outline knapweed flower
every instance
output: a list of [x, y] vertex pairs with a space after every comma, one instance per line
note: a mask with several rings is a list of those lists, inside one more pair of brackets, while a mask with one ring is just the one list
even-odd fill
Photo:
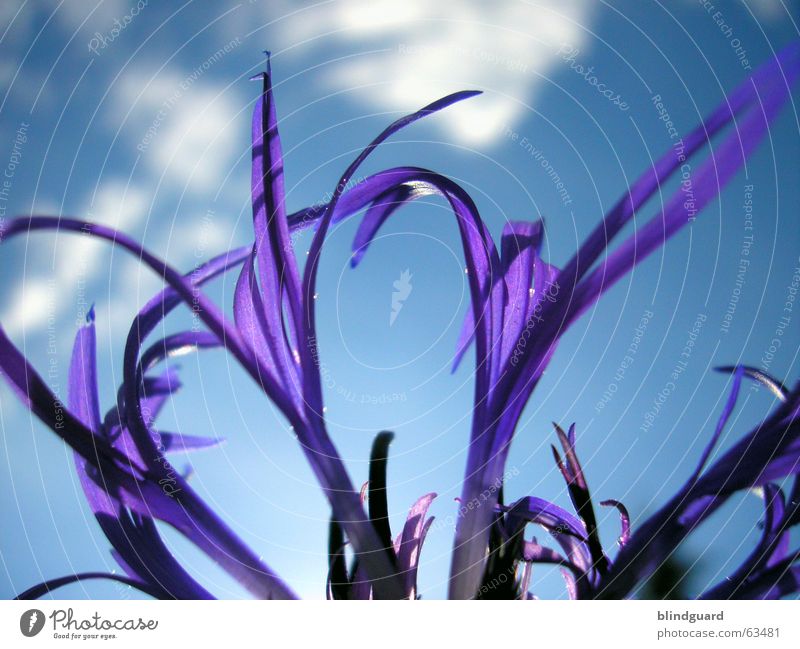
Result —
[[[740, 567], [720, 583], [697, 595], [704, 599], [758, 599], [777, 598], [800, 590], [800, 548], [790, 548], [790, 529], [800, 522], [800, 383], [789, 393], [774, 379], [752, 367], [725, 368], [734, 372], [731, 394], [694, 472], [668, 503], [633, 531], [627, 509], [618, 500], [605, 500], [599, 504], [618, 508], [621, 521], [618, 555], [612, 560], [604, 551], [599, 537], [594, 508], [588, 485], [576, 452], [575, 425], [566, 433], [556, 425], [556, 431], [564, 456], [553, 446], [556, 463], [566, 482], [568, 492], [577, 516], [550, 502], [537, 498], [524, 498], [507, 507], [498, 506], [496, 522], [503, 544], [513, 549], [515, 559], [520, 563], [547, 563], [561, 566], [570, 599], [630, 597], [660, 566], [670, 559], [680, 543], [735, 493], [749, 489], [759, 489], [765, 508], [762, 538]], [[706, 465], [734, 409], [744, 375], [765, 384], [775, 392], [782, 404], [771, 416], [747, 434], [710, 466]], [[528, 522], [538, 524], [554, 537], [562, 552], [522, 538]], [[788, 476], [794, 476], [787, 498], [779, 482]], [[521, 597], [528, 596], [527, 583], [519, 584]]]
[[[252, 121], [252, 196], [254, 240], [251, 246], [227, 252], [184, 275], [119, 231], [76, 219], [33, 216], [11, 220], [2, 238], [54, 228], [94, 236], [127, 250], [163, 278], [168, 286], [137, 314], [125, 342], [123, 382], [115, 405], [100, 417], [92, 317], [77, 334], [70, 368], [69, 403], [62, 404], [0, 328], [0, 369], [25, 405], [75, 450], [82, 487], [125, 575], [110, 575], [155, 597], [205, 598], [211, 596], [172, 556], [156, 528], [155, 520], [170, 524], [259, 598], [291, 598], [294, 592], [216, 516], [167, 459], [171, 450], [209, 446], [213, 441], [160, 431], [155, 422], [161, 406], [179, 386], [174, 372], [152, 373], [164, 358], [193, 349], [221, 347], [234, 357], [286, 417], [331, 507], [327, 593], [330, 598], [415, 598], [418, 559], [431, 519], [426, 515], [434, 494], [423, 495], [412, 507], [403, 530], [393, 536], [387, 519], [385, 470], [391, 433], [379, 433], [373, 446], [369, 483], [358, 493], [326, 428], [315, 313], [315, 287], [322, 247], [331, 224], [365, 211], [353, 245], [353, 266], [357, 265], [384, 222], [407, 202], [433, 194], [443, 196], [453, 212], [463, 245], [471, 302], [456, 349], [455, 368], [475, 343], [475, 394], [466, 470], [460, 502], [479, 505], [459, 508], [448, 591], [451, 598], [527, 597], [532, 563], [547, 562], [563, 565], [573, 597], [627, 597], [667, 557], [674, 547], [732, 492], [760, 486], [768, 502], [765, 538], [750, 562], [710, 596], [766, 596], [795, 591], [794, 555], [786, 550], [786, 529], [798, 521], [796, 486], [787, 507], [773, 481], [797, 473], [797, 391], [779, 394], [786, 402], [737, 446], [706, 469], [707, 456], [732, 408], [744, 370], [735, 370], [734, 396], [694, 476], [658, 514], [631, 533], [625, 507], [613, 500], [623, 520], [622, 548], [613, 562], [602, 549], [589, 490], [575, 450], [575, 429], [558, 433], [564, 455], [555, 453], [575, 508], [575, 516], [540, 498], [528, 497], [505, 507], [501, 483], [510, 446], [522, 411], [556, 349], [560, 336], [619, 279], [668, 239], [713, 200], [766, 135], [800, 71], [800, 46], [793, 44], [747, 79], [685, 141], [680, 156], [671, 150], [636, 180], [561, 270], [541, 257], [544, 229], [541, 221], [507, 223], [498, 250], [468, 193], [454, 181], [421, 167], [397, 167], [380, 172], [349, 188], [351, 178], [374, 149], [402, 127], [479, 93], [454, 93], [392, 123], [348, 166], [327, 203], [287, 214], [281, 148], [268, 64]], [[689, 207], [679, 189], [652, 219], [608, 253], [612, 239], [687, 160], [696, 157], [726, 125], [736, 125], [693, 172], [694, 201]], [[208, 329], [175, 333], [145, 348], [145, 340], [167, 314], [183, 303]], [[203, 283], [239, 267], [231, 319], [204, 294]], [[291, 232], [313, 227], [314, 235], [302, 275], [295, 257]], [[553, 531], [563, 554], [523, 538], [529, 522]], [[22, 594], [33, 598], [72, 580], [108, 576], [90, 572], [49, 581]], [[345, 547], [353, 548], [353, 560], [347, 566]]]

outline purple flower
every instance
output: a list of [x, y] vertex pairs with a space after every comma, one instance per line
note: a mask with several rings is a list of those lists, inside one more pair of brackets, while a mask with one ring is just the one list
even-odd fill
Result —
[[[405, 202], [434, 193], [443, 195], [450, 203], [461, 234], [472, 297], [472, 310], [468, 312], [457, 348], [455, 368], [472, 340], [475, 344], [475, 402], [462, 502], [472, 502], [488, 491], [488, 505], [467, 510], [458, 520], [451, 567], [450, 598], [474, 598], [484, 574], [497, 490], [490, 487], [501, 480], [512, 438], [522, 411], [546, 367], [561, 336], [577, 318], [638, 263], [694, 218], [741, 168], [749, 155], [768, 132], [769, 124], [786, 101], [800, 70], [800, 44], [793, 44], [754, 73], [715, 110], [708, 119], [685, 138], [682, 155], [670, 150], [637, 180], [598, 225], [562, 270], [548, 264], [540, 257], [543, 229], [541, 222], [513, 222], [505, 225], [499, 255], [469, 196], [454, 183], [431, 172], [415, 168], [398, 168], [378, 173], [327, 206], [305, 210], [289, 217], [291, 223], [306, 224], [332, 212], [337, 221], [368, 207], [354, 241], [353, 265], [357, 264], [381, 225]], [[721, 129], [735, 121], [736, 127], [694, 171], [695, 203], [688, 209], [681, 189], [677, 190], [658, 214], [604, 257], [608, 245], [634, 215], [687, 160], [698, 154]]]
[[[192, 348], [217, 345], [216, 339], [204, 333], [187, 332], [174, 335], [151, 346], [138, 360], [139, 342], [179, 302], [170, 288], [149, 302], [133, 323], [126, 352], [126, 375], [131, 378], [121, 388], [119, 401], [101, 420], [95, 358], [94, 312], [76, 336], [69, 373], [69, 407], [63, 405], [0, 329], [0, 362], [7, 379], [29, 408], [74, 449], [81, 483], [95, 517], [113, 547], [112, 554], [128, 576], [94, 573], [73, 575], [41, 584], [23, 593], [20, 598], [37, 597], [59, 586], [82, 579], [109, 578], [129, 584], [157, 598], [211, 598], [210, 594], [183, 570], [163, 543], [154, 523], [156, 519], [170, 524], [238, 580], [257, 598], [294, 598], [294, 594], [252, 550], [204, 503], [166, 457], [170, 451], [195, 449], [214, 444], [213, 440], [173, 434], [156, 430], [153, 425], [166, 399], [181, 385], [173, 372], [149, 377], [145, 372], [165, 357]], [[192, 275], [194, 282], [203, 283], [237, 262], [236, 251], [208, 263]], [[133, 370], [127, 366], [133, 358]], [[238, 253], [239, 264], [244, 254]]]
[[[691, 480], [663, 510], [631, 535], [626, 509], [614, 500], [623, 520], [623, 548], [613, 562], [603, 553], [587, 483], [575, 452], [575, 431], [557, 431], [564, 455], [554, 452], [578, 516], [532, 496], [505, 507], [502, 501], [502, 475], [518, 419], [565, 330], [610, 287], [713, 200], [764, 137], [800, 71], [800, 46], [793, 44], [737, 88], [709, 118], [685, 139], [681, 157], [670, 151], [635, 182], [561, 270], [541, 258], [544, 230], [541, 222], [512, 222], [505, 226], [498, 251], [470, 196], [454, 181], [423, 168], [398, 167], [379, 172], [345, 192], [356, 170], [377, 146], [402, 127], [478, 93], [459, 91], [389, 125], [346, 169], [328, 202], [287, 215], [280, 139], [268, 64], [252, 123], [252, 195], [254, 239], [251, 247], [229, 251], [185, 276], [120, 232], [74, 219], [38, 216], [14, 219], [2, 235], [10, 237], [41, 229], [60, 229], [92, 235], [125, 249], [157, 273], [169, 285], [136, 316], [126, 340], [123, 380], [116, 406], [100, 418], [92, 317], [77, 335], [70, 370], [69, 404], [63, 406], [0, 328], [0, 368], [22, 401], [75, 451], [82, 487], [126, 577], [110, 576], [158, 597], [211, 597], [174, 559], [157, 533], [156, 519], [172, 525], [258, 597], [294, 597], [288, 586], [210, 510], [166, 457], [171, 450], [197, 448], [214, 442], [159, 431], [154, 423], [162, 404], [179, 386], [174, 373], [150, 373], [166, 357], [192, 349], [221, 346], [235, 358], [287, 418], [331, 507], [327, 593], [331, 598], [415, 598], [418, 557], [431, 520], [426, 513], [435, 494], [424, 495], [412, 508], [402, 532], [393, 538], [387, 518], [385, 470], [391, 434], [379, 434], [373, 447], [366, 511], [326, 428], [316, 334], [315, 287], [321, 251], [330, 225], [365, 210], [354, 241], [352, 264], [357, 266], [381, 226], [402, 204], [435, 193], [446, 199], [455, 217], [464, 249], [471, 301], [456, 351], [454, 371], [473, 342], [475, 346], [475, 401], [461, 501], [483, 503], [460, 514], [454, 541], [449, 593], [452, 598], [527, 596], [530, 565], [536, 561], [562, 564], [571, 594], [581, 597], [626, 597], [672, 548], [733, 492], [760, 485], [769, 501], [763, 548], [742, 573], [742, 589], [731, 594], [789, 593], [792, 582], [772, 577], [795, 556], [785, 552], [785, 529], [797, 522], [797, 492], [787, 508], [771, 481], [796, 472], [798, 442], [796, 433], [797, 391], [785, 395], [786, 403], [735, 449], [706, 469], [707, 452]], [[735, 121], [736, 126], [694, 171], [695, 199], [690, 215], [679, 190], [653, 219], [608, 254], [608, 244], [687, 159], [698, 154], [722, 128]], [[178, 332], [144, 349], [144, 341], [167, 314], [182, 303], [190, 307], [208, 330]], [[203, 293], [204, 282], [240, 266], [231, 320]], [[302, 276], [291, 243], [291, 230], [316, 229]], [[523, 538], [529, 522], [541, 524], [555, 535], [561, 554]], [[69, 581], [103, 576], [91, 573], [48, 582], [23, 594], [34, 597]], [[736, 372], [734, 393], [710, 449], [729, 414], [743, 373]], [[346, 565], [344, 547], [349, 544], [355, 553], [351, 567]]]
[[[532, 540], [518, 543], [516, 559], [521, 562], [561, 565], [569, 596], [574, 599], [629, 597], [673, 555], [680, 543], [736, 492], [760, 487], [765, 509], [762, 538], [740, 567], [720, 583], [697, 596], [710, 599], [758, 599], [777, 598], [800, 590], [800, 548], [790, 549], [790, 529], [800, 523], [800, 384], [791, 392], [784, 392], [776, 381], [751, 367], [724, 368], [735, 371], [731, 394], [695, 471], [669, 502], [632, 532], [627, 509], [616, 500], [606, 500], [599, 504], [618, 508], [621, 518], [620, 551], [612, 561], [604, 552], [598, 535], [593, 505], [586, 479], [576, 455], [574, 425], [566, 435], [557, 425], [556, 430], [565, 458], [553, 447], [556, 462], [564, 477], [577, 517], [549, 502], [535, 498], [523, 498], [507, 508], [500, 507], [497, 525], [502, 527], [505, 538], [521, 537], [527, 522], [539, 524], [554, 537], [563, 552], [556, 552]], [[767, 384], [778, 393], [781, 403], [772, 415], [745, 436], [710, 466], [706, 464], [736, 404], [743, 375]], [[788, 499], [776, 481], [794, 475]]]
[[[12, 220], [3, 235], [7, 238], [41, 229], [63, 229], [102, 238], [130, 252], [164, 278], [170, 287], [152, 300], [133, 322], [126, 345], [119, 427], [131, 441], [123, 452], [107, 438], [111, 430], [92, 428], [93, 422], [76, 412], [74, 403], [66, 410], [0, 328], [0, 367], [23, 402], [97, 471], [106, 497], [120, 499], [120, 505], [175, 526], [259, 597], [293, 597], [293, 593], [202, 502], [156, 449], [145, 415], [141, 386], [147, 384], [142, 361], [154, 361], [187, 346], [224, 345], [287, 417], [332, 508], [334, 520], [341, 525], [355, 551], [372, 592], [379, 598], [404, 598], [407, 589], [367, 513], [325, 428], [314, 324], [314, 288], [320, 251], [333, 210], [352, 173], [377, 145], [399, 129], [477, 92], [457, 92], [393, 123], [368, 146], [346, 172], [333, 195], [330, 209], [322, 213], [302, 282], [289, 238], [289, 223], [285, 210], [281, 151], [269, 70], [263, 76], [263, 90], [253, 115], [252, 196], [255, 239], [252, 249], [229, 252], [184, 276], [125, 235], [106, 227], [66, 218], [32, 216]], [[206, 333], [183, 332], [170, 337], [139, 357], [142, 341], [179, 302], [187, 303], [210, 331]], [[240, 264], [242, 268], [235, 290], [233, 323], [203, 293], [197, 285]], [[97, 398], [94, 378], [83, 388], [94, 397], [78, 397], [80, 405]], [[145, 544], [157, 544], [157, 539], [146, 537]], [[169, 482], [172, 494], [161, 488]]]

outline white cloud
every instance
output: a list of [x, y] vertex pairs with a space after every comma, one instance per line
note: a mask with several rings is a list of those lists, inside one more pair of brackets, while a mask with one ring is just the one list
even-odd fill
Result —
[[3, 0], [0, 4], [0, 43], [2, 47], [2, 60], [0, 60], [0, 83], [7, 100], [16, 105], [29, 105], [41, 90], [38, 79], [20, 67], [26, 57], [30, 60], [28, 50], [35, 35], [35, 10], [29, 2], [26, 6], [19, 0]]
[[[485, 96], [461, 105], [440, 122], [457, 138], [472, 143], [488, 140], [503, 125], [512, 123], [525, 112], [520, 102], [532, 103], [543, 80], [557, 60], [555, 52], [563, 41], [579, 47], [585, 39], [581, 25], [589, 19], [590, 0], [542, 0], [537, 3], [486, 3], [475, 0], [444, 0], [435, 4], [421, 0], [348, 0], [310, 5], [303, 10], [288, 0], [275, 0], [243, 7], [230, 18], [252, 22], [252, 12], [261, 8], [268, 20], [285, 15], [273, 25], [272, 37], [285, 40], [274, 45], [292, 48], [287, 54], [323, 63], [332, 55], [357, 54], [320, 69], [310, 81], [325, 83], [330, 91], [350, 90], [352, 98], [366, 102], [369, 110], [411, 110], [458, 88], [486, 89]], [[113, 103], [109, 118], [131, 148], [143, 142], [150, 127], [155, 127], [141, 154], [148, 191], [117, 177], [104, 181], [92, 202], [78, 213], [133, 234], [149, 213], [153, 192], [186, 192], [197, 198], [215, 192], [239, 152], [237, 148], [248, 141], [241, 131], [241, 98], [206, 79], [183, 88], [184, 74], [171, 67], [152, 78], [138, 68], [125, 72], [112, 89]], [[25, 286], [15, 294], [2, 321], [13, 331], [40, 325], [49, 315], [45, 294], [52, 289], [51, 279], [65, 299], [55, 300], [56, 309], [69, 308], [81, 277], [102, 274], [109, 269], [110, 251], [103, 244], [73, 235], [58, 238], [54, 269], [43, 271], [49, 264], [30, 264]], [[202, 243], [192, 225], [188, 231], [176, 232], [170, 254], [183, 259]], [[115, 1], [94, 14], [81, 30], [99, 29], [125, 10], [126, 4]], [[210, 252], [231, 237], [226, 227], [216, 223], [203, 234]], [[87, 12], [73, 8], [58, 15], [64, 29], [77, 29]], [[146, 290], [137, 274], [123, 280]], [[239, 22], [236, 36], [247, 31]], [[0, 14], [9, 21], [9, 9]]]
[[114, 19], [121, 20], [130, 12], [131, 6], [137, 3], [124, 0], [104, 0], [100, 2], [85, 3], [75, 2], [67, 2], [59, 4], [55, 15], [58, 23], [69, 35], [79, 28], [90, 33], [94, 29], [104, 32], [114, 27]]
[[486, 90], [484, 96], [461, 105], [448, 116], [447, 124], [457, 138], [469, 142], [485, 141], [505, 125], [514, 122], [527, 110], [519, 102], [532, 103], [543, 80], [557, 61], [556, 51], [563, 42], [579, 47], [585, 40], [584, 24], [589, 20], [592, 3], [587, 0], [544, 0], [534, 3], [510, 2], [492, 3], [475, 0], [444, 0], [434, 4], [425, 0], [346, 0], [310, 7], [298, 13], [297, 4], [284, 1], [264, 3], [265, 15], [271, 19], [284, 14], [273, 26], [273, 32], [290, 55], [301, 56], [311, 53], [321, 62], [320, 56], [333, 40], [343, 46], [353, 45], [366, 54], [336, 62], [334, 75], [325, 70], [325, 79], [331, 90], [353, 89], [352, 93], [377, 109], [396, 110], [418, 107], [449, 92], [466, 88]]
[[149, 194], [142, 188], [136, 185], [130, 185], [122, 179], [111, 179], [103, 183], [99, 189], [89, 209], [92, 215], [91, 220], [123, 231], [130, 228], [144, 220], [148, 213], [149, 207]]
[[240, 109], [233, 93], [205, 81], [201, 83], [190, 77], [182, 77], [172, 70], [151, 78], [137, 72], [127, 73], [114, 88], [114, 104], [119, 108], [130, 112], [130, 119], [123, 128], [131, 146], [139, 149], [146, 165], [156, 182], [164, 180], [175, 189], [209, 194], [219, 189], [215, 183], [226, 174], [233, 161], [237, 142], [244, 141], [240, 133], [241, 121], [236, 119]]
[[26, 8], [21, 0], [4, 0], [0, 5], [0, 37], [3, 37], [4, 43], [8, 44], [9, 39], [13, 45], [20, 45], [25, 42], [31, 28], [33, 15], [33, 11]]
[[[147, 217], [149, 208], [149, 198], [145, 190], [136, 186], [130, 186], [120, 179], [111, 179], [102, 184], [90, 206], [82, 213], [86, 215], [86, 220], [111, 227], [122, 232], [130, 232]], [[59, 242], [57, 254], [57, 273], [63, 282], [72, 285], [84, 275], [90, 275], [100, 269], [101, 263], [106, 264], [109, 250], [108, 246], [89, 237], [72, 235], [63, 237]]]
[[789, 17], [791, 13], [789, 8], [795, 0], [743, 0], [750, 7], [757, 18], [764, 20], [775, 20], [782, 17], [785, 18]]
[[48, 281], [42, 278], [16, 282], [16, 288], [7, 303], [8, 307], [1, 320], [4, 328], [13, 335], [18, 332], [27, 329], [40, 328], [47, 320], [52, 310], [51, 306], [52, 302], [50, 298], [52, 290]]
[[[109, 246], [91, 237], [68, 233], [59, 233], [55, 247], [41, 243], [30, 248], [26, 268], [21, 269], [17, 288], [11, 297], [0, 321], [11, 334], [39, 329], [46, 319], [64, 314], [70, 307], [74, 307], [77, 319], [94, 299], [85, 293], [100, 280], [108, 283], [111, 251]], [[111, 179], [102, 184], [94, 198], [81, 213], [89, 220], [123, 231], [130, 231], [145, 220], [149, 207], [149, 196], [142, 188], [127, 185], [122, 179]], [[51, 209], [41, 213], [57, 214], [59, 209]], [[43, 235], [33, 234], [38, 238]]]
[[[747, 6], [757, 20], [771, 23], [782, 18], [785, 19], [789, 18], [792, 13], [791, 7], [795, 0], [741, 0], [742, 4]], [[691, 7], [695, 12], [702, 13], [707, 13], [706, 9], [699, 5], [697, 0], [683, 0], [684, 4]], [[724, 14], [734, 8], [718, 2], [718, 6], [711, 13], [720, 11]]]
[[236, 106], [222, 96], [210, 91], [203, 90], [193, 96], [191, 101], [177, 107], [171, 119], [156, 143], [152, 163], [155, 168], [164, 170], [171, 179], [181, 184], [190, 184], [195, 190], [216, 191], [215, 181], [219, 181], [227, 172], [235, 151], [236, 129], [232, 121], [236, 114]]

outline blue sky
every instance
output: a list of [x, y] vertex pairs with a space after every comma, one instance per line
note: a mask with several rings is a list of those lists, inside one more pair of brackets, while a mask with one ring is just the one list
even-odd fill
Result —
[[[545, 218], [547, 260], [560, 266], [638, 174], [673, 144], [653, 98], [658, 94], [678, 132], [684, 135], [759, 63], [797, 37], [797, 16], [776, 0], [741, 2], [600, 2], [449, 2], [255, 1], [221, 5], [116, 1], [97, 3], [5, 2], [0, 10], [0, 165], [12, 172], [0, 217], [29, 212], [80, 216], [115, 225], [183, 269], [250, 239], [249, 118], [259, 87], [247, 79], [263, 68], [263, 50], [270, 48], [286, 165], [288, 209], [298, 209], [329, 196], [347, 162], [390, 120], [454, 89], [477, 88], [485, 93], [409, 128], [378, 150], [363, 172], [410, 163], [453, 177], [472, 194], [491, 231], [498, 236], [506, 220]], [[568, 502], [549, 452], [551, 421], [577, 424], [579, 449], [595, 496], [625, 501], [636, 523], [659, 506], [689, 474], [727, 396], [728, 380], [711, 368], [743, 361], [794, 381], [800, 340], [796, 310], [773, 358], [769, 356], [793, 277], [798, 272], [800, 179], [798, 121], [794, 103], [775, 122], [771, 136], [717, 200], [692, 224], [623, 280], [567, 334], [522, 418], [510, 457], [507, 500], [528, 494]], [[455, 503], [463, 471], [472, 395], [471, 356], [452, 376], [448, 369], [468, 297], [455, 221], [439, 201], [404, 208], [387, 226], [355, 271], [348, 264], [356, 220], [332, 231], [320, 268], [318, 322], [330, 431], [357, 485], [366, 480], [370, 441], [380, 429], [396, 431], [389, 464], [390, 509], [395, 530], [416, 498], [435, 490], [435, 524], [422, 557], [419, 588], [426, 598], [445, 594]], [[162, 416], [161, 428], [225, 438], [223, 446], [174, 461], [193, 464], [195, 485], [244, 538], [304, 597], [324, 597], [327, 506], [285, 422], [243, 373], [220, 351], [179, 359], [186, 387]], [[161, 285], [157, 278], [118, 251], [68, 235], [38, 235], [0, 247], [0, 321], [39, 369], [55, 364], [50, 386], [64, 392], [72, 335], [88, 303], [96, 304], [104, 405], [109, 406], [120, 380], [122, 342], [132, 316]], [[8, 597], [37, 581], [75, 571], [114, 569], [107, 545], [84, 503], [69, 451], [22, 408], [4, 384], [0, 389], [1, 596]], [[682, 549], [682, 559], [694, 565], [690, 592], [717, 581], [748, 552], [759, 533], [760, 500], [748, 493], [725, 508]], [[241, 597], [245, 593], [167, 529], [174, 553], [220, 597]], [[767, 392], [748, 390], [722, 448], [774, 406]], [[71, 587], [60, 592], [69, 597], [135, 597], [117, 586], [97, 583]], [[559, 575], [537, 568], [532, 589], [542, 597], [564, 597]], [[391, 325], [393, 284], [408, 269], [411, 290]], [[680, 380], [667, 385], [693, 328], [697, 339]], [[215, 282], [209, 293], [230, 309], [234, 277]], [[601, 530], [610, 549], [619, 531], [615, 512], [603, 512]], [[636, 217], [642, 224], [678, 186], [673, 182]], [[752, 233], [751, 264], [737, 287], [742, 247]], [[169, 317], [164, 332], [189, 323], [186, 313]], [[301, 261], [310, 240], [306, 233], [296, 243]], [[735, 293], [738, 299], [728, 327], [725, 317]], [[667, 389], [657, 414], [653, 403]]]

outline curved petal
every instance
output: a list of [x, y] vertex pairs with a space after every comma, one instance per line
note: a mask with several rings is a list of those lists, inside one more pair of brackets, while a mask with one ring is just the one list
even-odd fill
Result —
[[[377, 589], [386, 589], [385, 595], [402, 598], [402, 588], [396, 589], [392, 573], [391, 561], [385, 560], [386, 552], [366, 552], [379, 546], [373, 526], [363, 518], [363, 509], [347, 475], [336, 467], [336, 475], [331, 475], [329, 458], [338, 456], [325, 430], [322, 418], [322, 400], [320, 372], [305, 372], [303, 390], [306, 406], [305, 411], [309, 432], [309, 445], [315, 451], [308, 456], [319, 473], [330, 476], [327, 483], [335, 517], [346, 529], [348, 537], [366, 566], [373, 564], [370, 571], [376, 578], [373, 584], [377, 594], [383, 598]], [[368, 145], [343, 174], [320, 221], [310, 248], [303, 279], [304, 327], [304, 343], [300, 347], [301, 364], [306, 367], [314, 367], [316, 348], [315, 312], [315, 287], [322, 246], [338, 201], [354, 172], [376, 147], [398, 130], [453, 103], [477, 94], [473, 92], [463, 92], [450, 95], [394, 122]], [[469, 205], [458, 203], [457, 212], [475, 210], [468, 196]], [[470, 279], [475, 297], [480, 290], [476, 280]], [[466, 242], [471, 233], [462, 228], [462, 238]], [[481, 227], [480, 234], [485, 234]]]
[[[789, 547], [789, 531], [785, 524], [785, 503], [782, 492], [776, 485], [768, 484], [763, 489], [765, 512], [764, 526], [762, 536], [757, 546], [734, 573], [718, 585], [702, 595], [700, 599], [727, 599], [738, 598], [749, 589], [754, 582], [763, 582], [762, 575], [787, 558]], [[766, 588], [768, 593], [773, 588]]]
[[[104, 482], [121, 485], [125, 505], [139, 510], [143, 515], [156, 517], [173, 525], [259, 597], [278, 597], [293, 598], [294, 594], [194, 493], [180, 476], [175, 476], [175, 487], [169, 494], [157, 483], [164, 467], [148, 467], [156, 473], [153, 480], [140, 480], [126, 472], [115, 462], [128, 460], [88, 431], [53, 395], [0, 328], [0, 363], [14, 386], [32, 411], [66, 441], [83, 457], [97, 466]], [[74, 220], [51, 217], [22, 217], [11, 221], [5, 233], [7, 237], [34, 230], [58, 228], [95, 235], [121, 246], [158, 272], [169, 282], [181, 298], [198, 309], [197, 313], [219, 338], [227, 341], [230, 349], [248, 370], [258, 372], [250, 362], [234, 328], [223, 318], [216, 307], [176, 271], [124, 235], [106, 227]], [[132, 394], [126, 396], [126, 403], [138, 403], [137, 385], [131, 385]], [[139, 421], [143, 429], [136, 444], [148, 437], [146, 427]]]
[[431, 503], [436, 497], [436, 493], [430, 493], [419, 498], [409, 511], [400, 539], [399, 547], [397, 551], [398, 563], [398, 569], [403, 578], [406, 596], [412, 599], [416, 597], [416, 580], [420, 554], [428, 530], [434, 518], [425, 518]]
[[737, 366], [727, 366], [715, 368], [717, 371], [732, 374], [736, 373], [740, 368], [745, 376], [767, 387], [780, 401], [785, 402], [788, 396], [788, 392], [781, 382], [760, 369], [742, 365]]
[[620, 536], [618, 540], [620, 547], [626, 545], [630, 538], [630, 517], [627, 509], [623, 503], [619, 501], [610, 499], [599, 502], [601, 506], [610, 506], [615, 507], [618, 511], [620, 516], [621, 528]]
[[119, 582], [137, 589], [157, 599], [167, 599], [162, 597], [163, 593], [155, 589], [151, 589], [148, 585], [127, 577], [110, 573], [92, 572], [86, 572], [49, 580], [28, 589], [14, 598], [16, 600], [29, 600], [38, 599], [63, 586], [82, 581], [100, 579], [105, 579]]
[[529, 522], [539, 524], [548, 531], [562, 548], [570, 562], [579, 568], [583, 573], [587, 573], [592, 567], [592, 558], [586, 540], [586, 530], [583, 522], [562, 508], [545, 500], [534, 497], [524, 497], [509, 507], [508, 516], [511, 521], [517, 521], [516, 525]]

